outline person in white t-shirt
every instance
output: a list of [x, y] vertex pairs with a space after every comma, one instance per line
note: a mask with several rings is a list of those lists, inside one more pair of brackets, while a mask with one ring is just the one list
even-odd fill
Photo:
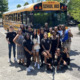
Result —
[[[33, 51], [34, 64], [34, 68], [35, 67], [37, 66], [38, 68], [39, 70], [40, 68], [39, 60], [39, 56], [40, 44], [40, 37], [41, 36], [37, 35], [37, 31], [38, 30], [34, 29], [33, 34], [31, 38], [34, 44]], [[36, 60], [37, 58], [37, 62]], [[37, 63], [38, 63], [39, 64], [37, 64]]]

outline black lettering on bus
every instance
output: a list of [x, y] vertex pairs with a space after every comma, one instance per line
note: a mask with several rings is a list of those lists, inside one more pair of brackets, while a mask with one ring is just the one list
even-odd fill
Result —
[[45, 5], [47, 4], [43, 5], [43, 8], [53, 8], [53, 6], [51, 5]]

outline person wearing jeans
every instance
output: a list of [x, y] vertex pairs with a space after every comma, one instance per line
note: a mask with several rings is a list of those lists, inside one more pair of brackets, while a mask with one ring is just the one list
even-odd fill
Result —
[[15, 59], [15, 52], [16, 54], [15, 50], [16, 46], [13, 42], [12, 44], [8, 44], [9, 48], [9, 59], [11, 59], [11, 50], [13, 46], [13, 54]]
[[15, 51], [15, 47], [16, 47], [14, 42], [13, 41], [13, 40], [16, 35], [17, 34], [13, 31], [13, 27], [11, 25], [9, 28], [9, 31], [6, 36], [6, 39], [8, 43], [9, 55], [9, 61], [7, 62], [11, 62], [11, 51], [13, 46], [13, 49], [14, 61], [16, 61], [16, 55], [15, 57], [16, 52]]

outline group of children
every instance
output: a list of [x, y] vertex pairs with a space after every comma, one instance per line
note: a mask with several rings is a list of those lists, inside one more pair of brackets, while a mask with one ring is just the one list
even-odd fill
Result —
[[[65, 66], [64, 65], [68, 66], [69, 69], [70, 65], [70, 55], [69, 57], [70, 51], [71, 37], [73, 37], [72, 33], [71, 33], [70, 29], [67, 28], [63, 25], [59, 25], [54, 27], [54, 28], [52, 27], [48, 28], [48, 23], [45, 23], [45, 27], [44, 28], [42, 27], [40, 28], [40, 32], [37, 31], [37, 29], [34, 29], [32, 30], [31, 26], [28, 26], [28, 27], [26, 30], [22, 24], [19, 30], [18, 28], [17, 34], [16, 31], [15, 33], [12, 26], [10, 26], [9, 31], [6, 36], [7, 42], [8, 40], [9, 52], [9, 62], [11, 62], [11, 49], [13, 46], [14, 61], [17, 61], [16, 58], [16, 44], [17, 46], [17, 54], [18, 63], [21, 64], [26, 65], [27, 69], [27, 72], [29, 72], [34, 69], [31, 65], [31, 62], [34, 62], [34, 67], [37, 67], [39, 69], [43, 66], [45, 65], [47, 70], [53, 71], [53, 69], [56, 65], [57, 67], [57, 71], [60, 67], [60, 65], [61, 65]], [[25, 61], [26, 59], [26, 63]]]

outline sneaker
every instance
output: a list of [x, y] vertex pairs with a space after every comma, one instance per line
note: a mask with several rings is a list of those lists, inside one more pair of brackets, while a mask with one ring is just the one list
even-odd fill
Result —
[[35, 69], [31, 66], [29, 66], [30, 71], [31, 70], [33, 70]]
[[68, 68], [70, 68], [70, 65], [68, 65]]
[[14, 58], [14, 62], [17, 62], [16, 58]]
[[38, 69], [40, 69], [40, 65], [38, 63]]
[[8, 62], [9, 64], [11, 61], [11, 59], [9, 59]]
[[34, 67], [38, 66], [37, 65], [37, 63], [35, 61]]
[[30, 71], [29, 66], [26, 70], [27, 72], [31, 72], [31, 69]]

